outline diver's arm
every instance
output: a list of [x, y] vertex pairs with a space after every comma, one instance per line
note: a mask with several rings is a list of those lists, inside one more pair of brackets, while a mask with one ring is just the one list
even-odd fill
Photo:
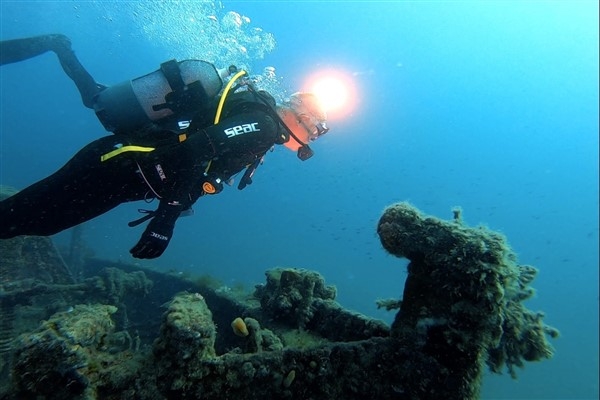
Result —
[[223, 120], [218, 124], [199, 130], [196, 135], [191, 135], [189, 141], [194, 144], [191, 146], [198, 152], [199, 158], [208, 159], [215, 157], [238, 157], [241, 155], [252, 153], [261, 153], [273, 146], [278, 138], [278, 125], [271, 116], [263, 112], [248, 112], [238, 114]]

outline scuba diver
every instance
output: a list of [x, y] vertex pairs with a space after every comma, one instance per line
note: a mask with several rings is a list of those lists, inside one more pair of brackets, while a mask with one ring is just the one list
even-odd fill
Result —
[[[66, 72], [76, 82], [86, 106], [93, 107], [105, 126], [116, 133], [93, 141], [82, 149], [58, 171], [0, 202], [0, 240], [22, 235], [51, 235], [99, 216], [125, 202], [159, 200], [155, 211], [139, 210], [146, 215], [128, 225], [135, 226], [150, 220], [139, 241], [130, 251], [134, 258], [148, 259], [159, 257], [166, 249], [172, 237], [176, 220], [203, 195], [220, 193], [224, 183], [231, 184], [234, 176], [245, 170], [237, 188], [242, 189], [252, 182], [252, 176], [267, 152], [280, 144], [296, 152], [301, 161], [314, 155], [308, 143], [327, 133], [326, 114], [315, 95], [303, 92], [294, 93], [285, 102], [278, 104], [269, 93], [256, 89], [247, 81], [234, 85], [245, 73], [229, 67], [227, 74], [236, 72], [222, 91], [222, 80], [215, 81], [215, 75], [222, 76], [212, 64], [201, 61], [193, 77], [182, 63], [177, 63], [145, 76], [126, 84], [117, 85], [113, 94], [110, 88], [96, 84], [70, 51], [63, 59], [59, 54], [65, 47], [63, 35], [47, 35], [41, 37], [1, 42], [2, 64], [19, 61], [49, 50], [56, 51]], [[133, 111], [134, 124], [125, 119], [125, 105], [138, 105]], [[25, 51], [24, 41], [42, 41], [32, 48]], [[217, 86], [216, 98], [211, 99], [207, 88], [214, 91]], [[180, 78], [175, 80], [178, 69]], [[143, 107], [154, 103], [155, 107]]]

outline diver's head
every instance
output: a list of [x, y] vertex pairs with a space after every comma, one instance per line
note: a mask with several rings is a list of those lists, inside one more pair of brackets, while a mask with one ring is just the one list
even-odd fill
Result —
[[324, 109], [315, 95], [311, 93], [303, 92], [296, 92], [284, 103], [278, 107], [278, 113], [285, 124], [293, 134], [290, 138], [284, 145], [291, 150], [296, 151], [329, 131], [326, 122], [327, 117]]

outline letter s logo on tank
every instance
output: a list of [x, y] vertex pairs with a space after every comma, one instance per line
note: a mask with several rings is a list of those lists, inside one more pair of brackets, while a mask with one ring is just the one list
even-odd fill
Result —
[[255, 123], [239, 125], [231, 128], [225, 129], [224, 132], [227, 136], [229, 138], [230, 138], [243, 134], [247, 133], [260, 131], [261, 130], [257, 127], [259, 122], [255, 122]]

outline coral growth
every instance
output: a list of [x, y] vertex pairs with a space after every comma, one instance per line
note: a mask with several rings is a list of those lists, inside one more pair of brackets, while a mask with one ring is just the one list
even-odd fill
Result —
[[216, 357], [215, 347], [216, 328], [210, 311], [203, 296], [198, 293], [182, 293], [175, 296], [168, 306], [167, 310], [163, 316], [163, 323], [161, 327], [160, 335], [154, 345], [154, 354], [157, 364], [157, 372], [159, 387], [164, 393], [176, 393], [184, 388], [184, 377], [191, 378], [200, 378], [205, 374], [200, 362]]
[[138, 271], [127, 273], [122, 270], [115, 268], [104, 268], [99, 275], [87, 281], [91, 285], [93, 284], [98, 291], [101, 292], [101, 296], [106, 297], [102, 300], [110, 304], [117, 304], [121, 303], [124, 296], [129, 293], [142, 295], [146, 294], [151, 290], [153, 283], [146, 276], [143, 271]]
[[248, 337], [244, 346], [245, 353], [259, 353], [263, 351], [278, 351], [283, 349], [283, 345], [279, 337], [270, 330], [265, 328], [262, 328], [257, 320], [253, 318], [248, 317], [244, 320], [249, 332]]
[[528, 286], [537, 271], [532, 267], [520, 265], [503, 236], [484, 227], [471, 228], [464, 225], [455, 217], [452, 223], [421, 214], [417, 209], [406, 203], [398, 203], [386, 209], [379, 222], [378, 230], [383, 246], [392, 254], [410, 259], [409, 274], [405, 287], [404, 300], [392, 328], [392, 335], [401, 340], [414, 342], [415, 346], [432, 355], [435, 360], [456, 374], [459, 370], [464, 379], [473, 382], [467, 397], [477, 397], [481, 366], [487, 363], [492, 371], [499, 372], [505, 365], [511, 375], [515, 375], [514, 366], [523, 366], [523, 361], [535, 361], [551, 357], [553, 350], [546, 338], [546, 334], [556, 338], [558, 331], [542, 323], [543, 314], [531, 312], [521, 303], [533, 294], [533, 289]]
[[313, 302], [318, 299], [327, 300], [334, 300], [336, 296], [336, 287], [325, 284], [323, 277], [317, 272], [300, 269], [276, 268], [266, 272], [267, 280], [266, 285], [258, 285], [254, 295], [259, 299], [263, 310], [275, 318], [285, 320], [301, 328], [309, 322], [314, 313]]
[[[114, 326], [111, 316], [117, 309], [112, 305], [77, 305], [71, 310], [55, 314], [48, 320], [43, 322], [37, 331], [20, 336], [17, 341], [12, 373], [16, 389], [20, 396], [27, 398], [37, 395], [58, 399], [63, 398], [93, 398], [99, 389], [96, 378], [101, 371], [98, 365], [98, 360], [105, 360], [104, 369], [111, 364], [115, 364], [115, 357], [103, 352], [103, 345], [113, 333]], [[119, 379], [126, 380], [127, 371], [120, 367], [121, 375]]]

